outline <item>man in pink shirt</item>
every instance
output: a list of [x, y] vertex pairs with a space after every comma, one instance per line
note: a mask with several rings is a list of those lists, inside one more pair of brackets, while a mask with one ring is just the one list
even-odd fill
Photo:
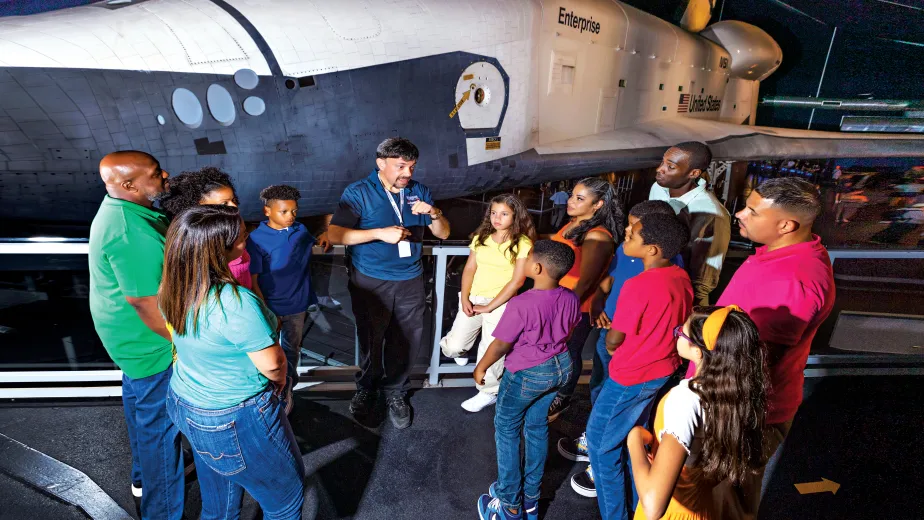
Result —
[[[722, 306], [736, 304], [749, 314], [757, 326], [761, 340], [767, 344], [770, 389], [768, 395], [768, 413], [764, 430], [766, 454], [769, 458], [778, 450], [789, 431], [794, 417], [802, 401], [803, 373], [815, 333], [834, 307], [835, 291], [832, 266], [827, 252], [817, 235], [812, 234], [812, 224], [822, 210], [820, 195], [814, 185], [798, 177], [771, 179], [763, 183], [748, 197], [745, 208], [736, 214], [741, 235], [754, 242], [763, 244], [736, 272], [716, 304]], [[723, 482], [716, 488], [715, 495], [721, 518], [756, 518], [760, 502], [764, 470], [739, 487]], [[770, 468], [766, 473], [772, 476], [772, 464]]]

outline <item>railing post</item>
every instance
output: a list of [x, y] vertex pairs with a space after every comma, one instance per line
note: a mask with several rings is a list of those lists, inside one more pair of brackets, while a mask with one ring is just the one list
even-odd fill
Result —
[[444, 301], [446, 281], [447, 255], [445, 251], [439, 247], [433, 247], [436, 258], [435, 287], [435, 302], [433, 332], [433, 341], [429, 371], [429, 386], [437, 386], [439, 383], [440, 369], [440, 341], [442, 337], [442, 332], [444, 309]]

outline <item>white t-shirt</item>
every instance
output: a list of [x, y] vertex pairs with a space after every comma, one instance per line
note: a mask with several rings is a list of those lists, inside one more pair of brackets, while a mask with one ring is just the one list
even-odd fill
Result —
[[689, 388], [690, 379], [684, 379], [666, 395], [663, 410], [663, 427], [656, 433], [660, 442], [664, 434], [671, 434], [686, 449], [688, 456], [684, 465], [690, 467], [698, 465], [703, 443], [704, 416], [699, 396]]

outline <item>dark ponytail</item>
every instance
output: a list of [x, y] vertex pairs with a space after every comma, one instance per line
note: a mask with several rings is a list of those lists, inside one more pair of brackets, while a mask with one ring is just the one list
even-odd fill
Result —
[[585, 220], [565, 233], [564, 238], [580, 247], [583, 243], [588, 232], [595, 227], [604, 227], [613, 237], [615, 242], [619, 243], [624, 225], [624, 214], [613, 187], [607, 180], [597, 177], [590, 177], [580, 180], [577, 184], [582, 185], [594, 195], [594, 204], [601, 200], [603, 204], [590, 219]]

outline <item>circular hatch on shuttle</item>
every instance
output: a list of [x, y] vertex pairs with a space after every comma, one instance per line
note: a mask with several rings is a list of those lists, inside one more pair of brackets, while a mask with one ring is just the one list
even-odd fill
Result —
[[479, 61], [470, 65], [462, 72], [456, 86], [454, 103], [458, 106], [457, 116], [462, 129], [469, 130], [493, 129], [499, 127], [506, 103], [507, 90], [504, 76], [497, 66], [489, 62]]

